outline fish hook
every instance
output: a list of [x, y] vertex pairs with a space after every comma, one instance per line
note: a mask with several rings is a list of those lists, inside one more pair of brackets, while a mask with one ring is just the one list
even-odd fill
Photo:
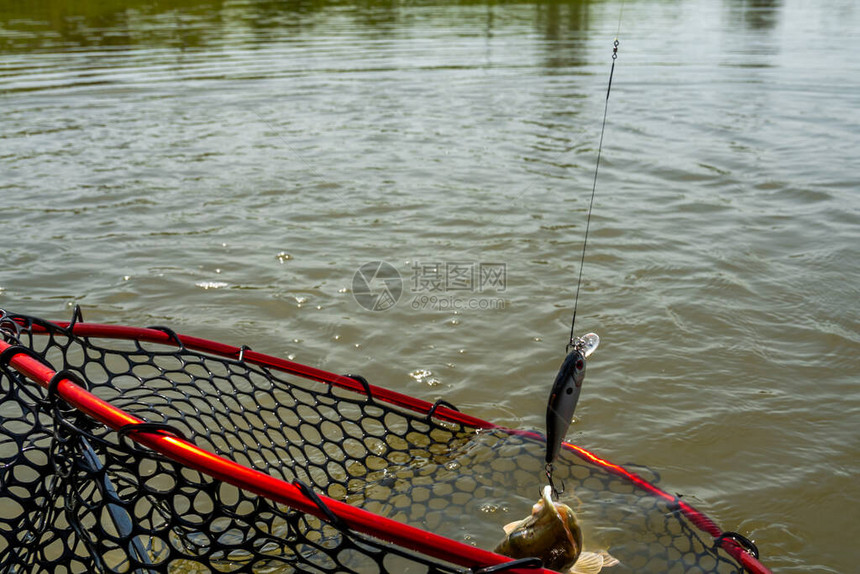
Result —
[[553, 495], [557, 500], [565, 490], [565, 486], [563, 480], [561, 482], [560, 480], [561, 486], [560, 490], [556, 485], [553, 479], [553, 472], [554, 468], [552, 463], [547, 463], [545, 467], [545, 471], [547, 479], [549, 484], [552, 489]]

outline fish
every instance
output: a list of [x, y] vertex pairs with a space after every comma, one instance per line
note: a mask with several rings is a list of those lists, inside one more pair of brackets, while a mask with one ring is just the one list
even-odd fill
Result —
[[563, 503], [552, 501], [552, 488], [547, 484], [542, 491], [542, 496], [533, 507], [530, 515], [524, 519], [512, 522], [504, 526], [505, 537], [496, 547], [494, 552], [514, 559], [537, 557], [543, 561], [544, 567], [566, 574], [597, 574], [605, 567], [616, 566], [620, 562], [605, 551], [593, 552], [583, 550], [583, 539], [581, 529], [574, 513], [570, 507]]
[[570, 426], [581, 391], [581, 387], [585, 377], [585, 354], [576, 348], [568, 354], [563, 362], [555, 380], [548, 401], [546, 415], [547, 443], [546, 460], [547, 465], [552, 464], [558, 456], [562, 442]]

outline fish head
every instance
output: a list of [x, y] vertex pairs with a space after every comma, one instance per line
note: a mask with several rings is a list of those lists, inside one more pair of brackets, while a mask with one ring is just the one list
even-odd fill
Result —
[[496, 547], [495, 552], [515, 559], [531, 557], [539, 557], [547, 568], [559, 571], [563, 571], [571, 567], [579, 557], [582, 549], [582, 533], [574, 513], [566, 504], [552, 501], [552, 488], [548, 485], [543, 488], [541, 497], [533, 507], [530, 515], [522, 520], [510, 523], [504, 527], [506, 536]]

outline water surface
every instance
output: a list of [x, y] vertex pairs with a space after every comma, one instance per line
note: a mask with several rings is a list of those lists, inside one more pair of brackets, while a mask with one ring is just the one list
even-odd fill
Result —
[[[723, 526], [756, 540], [766, 564], [778, 572], [850, 572], [857, 564], [855, 517], [860, 515], [857, 362], [860, 353], [857, 158], [860, 141], [860, 68], [853, 56], [860, 16], [854, 2], [650, 0], [621, 2], [443, 3], [208, 1], [203, 0], [107, 2], [0, 2], [0, 220], [6, 244], [0, 255], [0, 307], [61, 320], [79, 303], [89, 321], [139, 325], [166, 324], [181, 332], [242, 345], [338, 372], [361, 372], [374, 383], [430, 400], [442, 398], [477, 416], [512, 427], [541, 429], [546, 394], [564, 354], [615, 35], [622, 17], [619, 49], [577, 319], [577, 331], [601, 334], [571, 434], [574, 441], [617, 462], [636, 462], [660, 472], [664, 489], [681, 493]], [[387, 311], [367, 311], [352, 294], [355, 270], [372, 261], [387, 261], [402, 275], [401, 299]], [[503, 280], [481, 282], [481, 271], [502, 268]]]

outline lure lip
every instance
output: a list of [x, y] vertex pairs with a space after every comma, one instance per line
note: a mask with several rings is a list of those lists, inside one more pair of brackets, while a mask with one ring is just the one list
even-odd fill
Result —
[[586, 359], [590, 357], [598, 347], [600, 342], [600, 338], [595, 332], [591, 332], [579, 337], [577, 337], [572, 340], [571, 345], [577, 350], [579, 350]]

